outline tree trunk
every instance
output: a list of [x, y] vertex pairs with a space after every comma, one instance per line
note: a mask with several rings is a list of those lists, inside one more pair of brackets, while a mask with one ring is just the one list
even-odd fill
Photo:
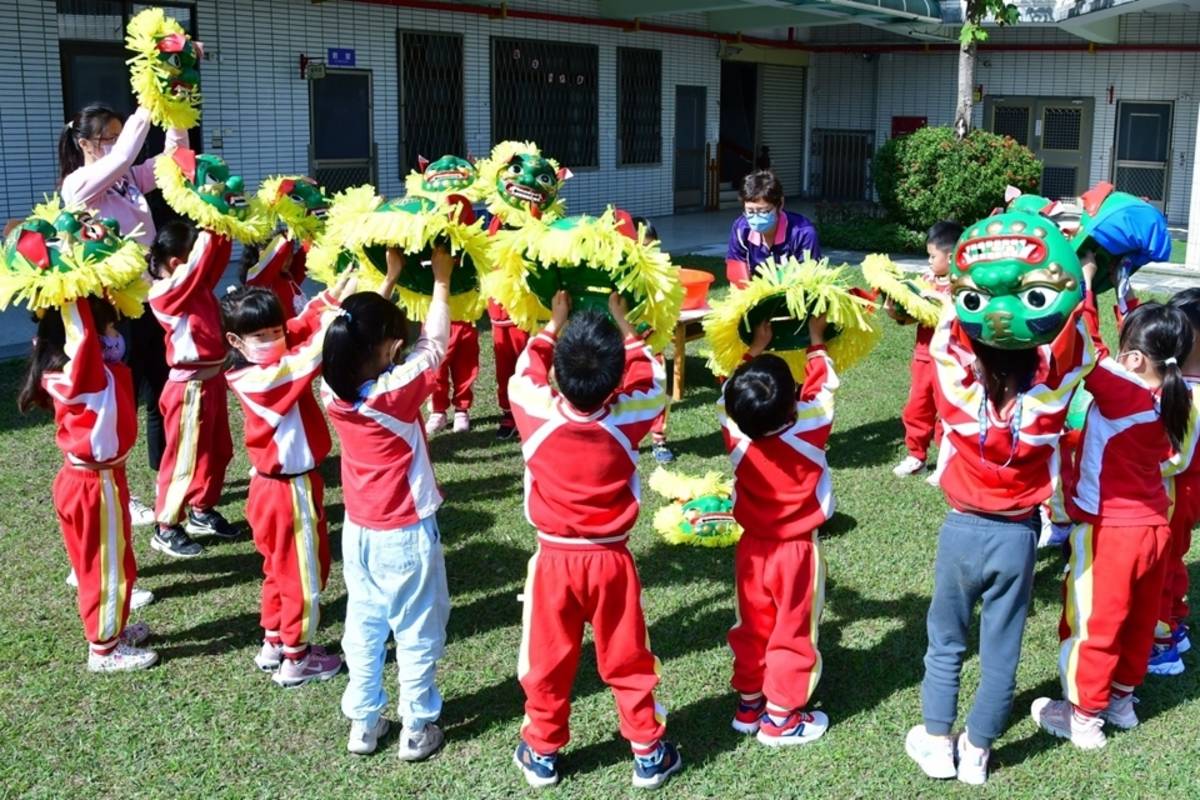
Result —
[[964, 138], [971, 129], [973, 102], [975, 65], [976, 59], [976, 45], [973, 41], [969, 46], [960, 44], [958, 68], [958, 86], [957, 105], [954, 125], [954, 129], [959, 139]]

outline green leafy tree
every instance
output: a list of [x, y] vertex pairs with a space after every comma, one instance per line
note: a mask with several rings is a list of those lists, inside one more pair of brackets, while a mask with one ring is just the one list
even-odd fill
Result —
[[1019, 10], [1016, 5], [1000, 0], [967, 0], [964, 4], [964, 23], [960, 33], [957, 106], [954, 125], [954, 129], [959, 139], [964, 138], [970, 130], [974, 97], [974, 82], [977, 48], [978, 44], [987, 40], [988, 34], [983, 24], [990, 19], [1000, 26], [1016, 24], [1019, 18]]

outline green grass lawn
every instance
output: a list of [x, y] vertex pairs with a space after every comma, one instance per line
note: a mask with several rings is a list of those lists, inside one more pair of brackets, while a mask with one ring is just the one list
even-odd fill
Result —
[[[0, 796], [506, 798], [529, 793], [510, 759], [522, 717], [522, 695], [515, 678], [521, 611], [517, 598], [535, 539], [521, 512], [521, 459], [517, 444], [493, 442], [496, 412], [490, 350], [486, 343], [472, 432], [435, 438], [431, 452], [447, 501], [440, 513], [453, 604], [447, 652], [439, 668], [448, 745], [434, 761], [418, 765], [399, 764], [391, 739], [375, 757], [357, 758], [344, 751], [348, 726], [338, 707], [346, 677], [291, 691], [279, 690], [250, 661], [258, 646], [257, 608], [261, 563], [249, 540], [211, 546], [198, 560], [172, 561], [149, 549], [147, 529], [135, 531], [141, 585], [154, 591], [158, 601], [135, 616], [152, 625], [162, 664], [139, 675], [92, 676], [84, 670], [85, 651], [49, 491], [59, 460], [48, 415], [18, 416], [13, 401], [23, 364], [0, 364], [0, 445], [8, 458], [0, 478], [0, 553], [4, 566], [0, 606]], [[898, 413], [906, 392], [913, 331], [890, 325], [877, 353], [844, 375], [829, 453], [840, 510], [823, 533], [828, 561], [827, 609], [819, 635], [825, 670], [815, 700], [833, 722], [824, 739], [801, 748], [773, 752], [731, 731], [730, 658], [724, 635], [733, 622], [732, 550], [678, 548], [663, 544], [648, 524], [660, 501], [649, 492], [631, 543], [642, 575], [652, 646], [664, 664], [659, 699], [670, 711], [669, 734], [681, 746], [686, 768], [664, 792], [671, 797], [771, 798], [922, 797], [1199, 797], [1196, 754], [1200, 665], [1188, 655], [1189, 672], [1178, 678], [1151, 678], [1139, 692], [1141, 728], [1112, 735], [1107, 750], [1085, 754], [1037, 730], [1027, 715], [1030, 702], [1041, 694], [1057, 695], [1056, 653], [1062, 559], [1057, 552], [1041, 552], [1012, 722], [993, 754], [994, 776], [984, 790], [926, 779], [903, 753], [904, 734], [920, 717], [919, 690], [936, 534], [946, 508], [939, 492], [918, 479], [898, 480], [889, 472], [904, 450]], [[611, 798], [631, 796], [629, 747], [618, 737], [614, 705], [587, 654], [576, 683], [571, 744], [562, 756], [563, 784], [547, 797]], [[668, 430], [680, 471], [729, 470], [712, 409], [717, 389], [697, 352], [690, 355], [688, 393], [672, 410]], [[316, 641], [336, 648], [343, 629], [345, 598], [340, 561], [341, 497], [336, 453], [324, 466], [335, 562]], [[232, 520], [244, 520], [248, 463], [240, 452], [229, 472], [222, 508]], [[152, 493], [142, 445], [130, 458], [130, 484], [144, 498]], [[978, 679], [979, 662], [972, 655], [964, 674], [963, 716]], [[720, 260], [679, 259], [716, 268]], [[646, 451], [643, 476], [654, 467]]]
[[1186, 240], [1172, 240], [1172, 250], [1170, 258], [1170, 263], [1175, 263], [1182, 264], [1186, 263], [1186, 258], [1188, 243]]

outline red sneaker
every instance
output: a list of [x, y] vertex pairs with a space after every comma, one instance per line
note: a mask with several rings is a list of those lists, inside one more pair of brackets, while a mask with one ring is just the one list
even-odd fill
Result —
[[734, 717], [730, 726], [736, 731], [743, 734], [752, 735], [759, 730], [761, 721], [765, 712], [766, 704], [765, 697], [760, 696], [756, 701], [747, 701], [739, 699]]

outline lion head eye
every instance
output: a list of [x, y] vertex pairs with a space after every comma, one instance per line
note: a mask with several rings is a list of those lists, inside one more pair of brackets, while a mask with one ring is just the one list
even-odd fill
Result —
[[971, 290], [964, 290], [955, 295], [955, 302], [964, 310], [972, 313], [980, 311], [986, 304], [986, 299], [981, 293]]
[[1041, 311], [1051, 306], [1057, 299], [1060, 293], [1056, 290], [1052, 288], [1043, 286], [1035, 286], [1020, 292], [1018, 296], [1022, 303], [1029, 309], [1035, 311]]

